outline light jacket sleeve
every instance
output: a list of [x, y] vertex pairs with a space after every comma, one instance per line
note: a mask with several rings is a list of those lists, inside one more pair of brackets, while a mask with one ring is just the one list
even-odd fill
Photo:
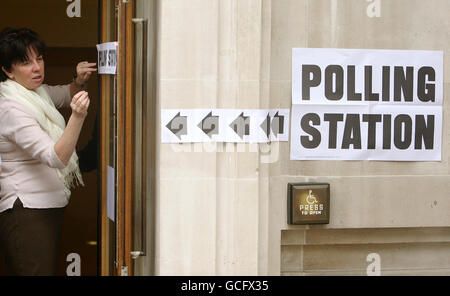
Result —
[[57, 155], [54, 149], [55, 142], [51, 139], [47, 133], [43, 131], [38, 122], [27, 108], [19, 103], [11, 100], [1, 102], [3, 106], [8, 108], [0, 108], [0, 117], [1, 135], [17, 145], [27, 153], [31, 157], [52, 168], [56, 168], [61, 169], [65, 167]]
[[56, 108], [58, 109], [71, 106], [70, 105], [71, 100], [70, 91], [70, 84], [66, 84], [68, 85], [58, 85], [54, 86], [44, 85], [43, 86], [47, 91], [50, 97], [54, 103]]

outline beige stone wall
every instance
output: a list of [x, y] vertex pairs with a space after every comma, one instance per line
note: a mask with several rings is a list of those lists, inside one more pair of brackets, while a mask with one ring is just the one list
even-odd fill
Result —
[[[281, 242], [281, 275], [354, 275], [363, 276], [368, 274], [367, 268], [376, 261], [368, 255], [376, 253], [379, 257], [377, 259], [380, 265], [380, 274], [385, 276], [402, 275], [450, 275], [450, 228], [393, 228], [371, 229], [320, 229], [286, 230], [282, 231]], [[369, 274], [374, 273], [374, 269], [369, 268]]]
[[[259, 199], [258, 154], [250, 152], [237, 152], [246, 146], [231, 144], [223, 150], [232, 152], [195, 152], [204, 149], [203, 145], [191, 144], [176, 145], [162, 144], [160, 150], [160, 184], [158, 200], [157, 254], [156, 269], [159, 274], [205, 275], [224, 274], [256, 274], [258, 263], [258, 229]], [[189, 1], [159, 1], [159, 64], [158, 97], [162, 109], [221, 108], [258, 108], [260, 97], [260, 75], [261, 1]]]
[[[372, 249], [378, 250], [382, 263], [382, 274], [449, 274], [450, 263], [445, 259], [450, 253], [448, 245], [448, 232], [444, 233], [441, 240], [430, 243], [422, 243], [427, 236], [427, 232], [420, 234], [413, 232], [422, 227], [447, 227], [450, 223], [448, 131], [449, 127], [447, 98], [449, 87], [448, 69], [450, 61], [448, 55], [450, 36], [448, 32], [449, 22], [446, 11], [450, 8], [449, 1], [408, 1], [404, 0], [380, 1], [381, 6], [380, 17], [369, 18], [365, 11], [371, 3], [365, 1], [349, 0], [287, 1], [272, 1], [272, 24], [272, 32], [286, 32], [295, 27], [298, 33], [293, 36], [281, 34], [272, 45], [271, 65], [275, 68], [271, 73], [272, 88], [284, 95], [279, 98], [284, 102], [290, 100], [290, 67], [291, 57], [287, 52], [291, 47], [362, 48], [444, 50], [444, 73], [445, 71], [442, 162], [380, 162], [358, 161], [289, 161], [289, 145], [281, 146], [281, 160], [270, 167], [271, 209], [277, 207], [281, 213], [286, 208], [286, 182], [329, 181], [331, 188], [331, 217], [329, 225], [312, 227], [288, 226], [284, 218], [280, 219], [284, 225], [272, 226], [273, 239], [269, 242], [275, 253], [279, 245], [275, 240], [276, 229], [291, 229], [293, 237], [298, 234], [297, 229], [310, 229], [313, 234], [318, 229], [360, 229], [353, 234], [360, 242], [343, 246], [332, 242], [317, 245], [309, 243], [300, 244], [302, 262], [293, 270], [305, 272], [315, 270], [321, 274], [365, 274], [365, 267], [369, 264], [365, 260], [370, 248], [366, 241], [376, 229], [381, 236]], [[391, 228], [400, 228], [399, 232], [412, 230], [414, 243], [399, 241], [392, 245], [388, 234]], [[281, 270], [287, 272], [285, 261], [290, 262], [294, 255], [283, 243]], [[268, 269], [275, 274], [275, 263]], [[294, 9], [296, 16], [289, 17]], [[335, 260], [342, 260], [333, 267]], [[277, 100], [272, 94], [271, 99]]]
[[[349, 264], [337, 262], [330, 272], [346, 274], [363, 272], [369, 244], [378, 244], [382, 262], [391, 262], [385, 267], [410, 274], [419, 269], [447, 273], [450, 263], [440, 259], [449, 254], [447, 228], [450, 224], [448, 126], [449, 61], [448, 52], [450, 43], [448, 14], [450, 2], [446, 0], [381, 0], [381, 17], [370, 18], [366, 13], [369, 2], [361, 0], [158, 0], [156, 4], [158, 28], [157, 34], [156, 99], [157, 117], [160, 109], [229, 108], [291, 108], [291, 48], [296, 47], [371, 48], [444, 50], [445, 68], [443, 145], [441, 162], [297, 161], [289, 160], [289, 143], [272, 144], [268, 162], [267, 153], [253, 151], [245, 144], [230, 144], [223, 148], [233, 152], [205, 152], [205, 146], [198, 144], [175, 145], [156, 143], [157, 159], [155, 258], [155, 273], [162, 275], [252, 275], [307, 274], [309, 270], [320, 270], [336, 257], [347, 255]], [[331, 184], [331, 218], [329, 226], [289, 226], [286, 221], [287, 182], [327, 182]], [[328, 229], [340, 239], [341, 229], [355, 230], [349, 239], [355, 242], [338, 244], [322, 235], [319, 244], [307, 244], [301, 239], [317, 233], [322, 234]], [[392, 238], [391, 228], [396, 229], [395, 235], [413, 229], [408, 237], [400, 235], [397, 243], [404, 247], [398, 249], [389, 243]], [[440, 231], [438, 239], [429, 241], [423, 230]], [[286, 236], [298, 240], [294, 245], [286, 243]], [[378, 234], [376, 241], [368, 241], [373, 234]]]

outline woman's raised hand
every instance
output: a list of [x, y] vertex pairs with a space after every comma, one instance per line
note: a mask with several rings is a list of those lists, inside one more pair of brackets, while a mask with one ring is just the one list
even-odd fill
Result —
[[97, 71], [97, 69], [93, 67], [97, 64], [95, 63], [90, 63], [86, 61], [84, 61], [77, 64], [76, 71], [77, 75], [76, 80], [75, 82], [79, 85], [84, 85], [89, 79], [92, 73], [93, 72]]
[[79, 92], [75, 94], [72, 100], [70, 105], [72, 110], [72, 115], [73, 115], [80, 118], [84, 118], [86, 117], [90, 101], [88, 94], [86, 91], [79, 91]]

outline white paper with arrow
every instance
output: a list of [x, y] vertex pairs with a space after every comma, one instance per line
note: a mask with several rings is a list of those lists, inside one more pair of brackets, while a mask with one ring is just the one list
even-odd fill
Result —
[[289, 109], [215, 109], [187, 109], [181, 110], [165, 109], [161, 111], [161, 138], [163, 143], [184, 143], [207, 142], [257, 143], [265, 143], [275, 141], [288, 141], [289, 137]]

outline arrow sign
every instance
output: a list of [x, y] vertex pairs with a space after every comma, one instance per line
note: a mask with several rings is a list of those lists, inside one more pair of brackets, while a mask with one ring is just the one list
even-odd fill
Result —
[[260, 126], [263, 130], [267, 137], [268, 138], [269, 138], [270, 132], [270, 117], [269, 113], [268, 113], [265, 119]]
[[207, 108], [203, 109], [161, 109], [161, 122], [160, 126], [162, 143], [200, 143], [204, 142], [231, 143], [266, 143], [274, 141], [281, 142], [285, 142], [289, 140], [289, 113], [290, 109], [220, 109]]
[[248, 117], [244, 116], [244, 112], [243, 112], [229, 125], [242, 140], [244, 135], [248, 135], [250, 134], [249, 129], [250, 131], [250, 117]]
[[212, 139], [212, 135], [216, 135], [219, 134], [219, 116], [212, 116], [212, 110], [198, 125], [199, 128], [207, 135]]
[[272, 121], [271, 128], [272, 126], [272, 131], [276, 137], [279, 134], [283, 134], [284, 132], [284, 116], [280, 116], [278, 111], [277, 111]]
[[186, 135], [187, 133], [187, 116], [181, 116], [179, 111], [178, 113], [166, 126], [167, 128], [181, 140], [181, 135]]

